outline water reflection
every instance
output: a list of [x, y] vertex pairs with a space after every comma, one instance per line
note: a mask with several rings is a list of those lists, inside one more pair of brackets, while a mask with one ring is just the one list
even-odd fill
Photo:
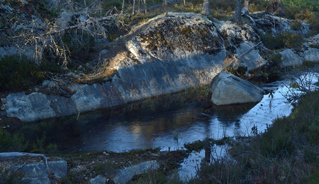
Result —
[[[204, 139], [208, 137], [218, 139], [224, 136], [247, 135], [251, 133], [251, 127], [256, 125], [259, 131], [263, 131], [272, 120], [277, 117], [289, 115], [292, 109], [291, 105], [285, 103], [285, 99], [281, 94], [279, 89], [274, 94], [273, 99], [266, 94], [260, 103], [256, 104], [242, 105], [202, 107], [195, 103], [190, 104], [186, 102], [179, 101], [175, 101], [173, 105], [164, 107], [160, 104], [153, 104], [151, 108], [140, 108], [143, 110], [136, 110], [115, 115], [107, 111], [101, 111], [80, 116], [78, 120], [74, 117], [59, 118], [25, 126], [19, 131], [24, 133], [27, 139], [34, 140], [44, 136], [47, 142], [58, 144], [60, 150], [64, 153], [89, 152], [107, 150], [109, 151], [120, 152], [133, 149], [139, 149], [159, 147], [165, 150], [181, 149], [185, 143]], [[277, 90], [277, 85], [272, 87]]]

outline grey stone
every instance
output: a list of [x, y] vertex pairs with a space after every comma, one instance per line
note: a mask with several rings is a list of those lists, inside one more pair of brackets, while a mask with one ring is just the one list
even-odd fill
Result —
[[219, 105], [225, 105], [243, 103], [258, 102], [262, 100], [263, 96], [263, 90], [249, 82], [246, 81], [238, 77], [231, 74], [225, 73], [219, 73], [213, 80], [210, 87], [210, 92], [212, 92], [212, 95], [211, 100], [214, 104]]
[[135, 174], [136, 175], [142, 174], [144, 173], [151, 170], [155, 170], [159, 168], [159, 165], [157, 161], [147, 161], [136, 165], [119, 170], [114, 178], [111, 179], [117, 184], [124, 184], [131, 180]]
[[53, 110], [55, 113], [57, 117], [70, 115], [75, 114], [78, 112], [74, 103], [70, 98], [63, 97], [55, 95], [47, 95], [47, 98], [50, 102], [50, 106]]
[[301, 23], [301, 25], [300, 29], [296, 30], [292, 29], [291, 24], [294, 20], [290, 20], [286, 18], [281, 17], [269, 14], [265, 14], [262, 19], [258, 19], [256, 22], [257, 27], [261, 28], [260, 32], [272, 32], [273, 34], [286, 33], [300, 34], [304, 35], [308, 33], [309, 31], [309, 24], [307, 23]]
[[63, 160], [59, 160], [61, 161], [49, 161], [48, 164], [48, 168], [53, 172], [56, 177], [61, 178], [66, 177], [67, 175], [67, 162]]
[[107, 181], [107, 179], [101, 175], [98, 175], [97, 177], [90, 179], [90, 183], [93, 184], [105, 184]]
[[[202, 15], [193, 13], [168, 13], [167, 15], [163, 14], [151, 19], [146, 23], [140, 26], [135, 27], [131, 33], [135, 32], [134, 36], [130, 37], [126, 44], [127, 49], [135, 58], [125, 57], [120, 57], [119, 61], [112, 64], [112, 69], [117, 71], [116, 75], [101, 84], [85, 85], [80, 84], [68, 87], [75, 93], [69, 98], [54, 95], [46, 95], [39, 93], [33, 93], [27, 96], [23, 93], [11, 94], [6, 97], [7, 101], [5, 110], [9, 117], [16, 117], [23, 121], [33, 121], [47, 118], [63, 116], [87, 112], [99, 109], [121, 105], [132, 102], [184, 90], [188, 88], [209, 84], [216, 75], [224, 69], [224, 61], [226, 57], [226, 46], [231, 46], [237, 50], [237, 57], [248, 49], [252, 48], [260, 38], [248, 24], [240, 27], [230, 22], [212, 22]], [[260, 67], [266, 62], [260, 55], [258, 50], [253, 50], [241, 58], [244, 64], [250, 70]], [[60, 16], [61, 24], [67, 23], [70, 19], [71, 13], [65, 12]], [[165, 40], [165, 44], [159, 44], [158, 40]], [[49, 82], [44, 82], [44, 85], [50, 86]], [[222, 34], [226, 37], [227, 41], [223, 38]], [[183, 33], [177, 30], [185, 30]], [[103, 54], [101, 54], [101, 60], [103, 60]], [[69, 76], [75, 76], [71, 72]]]
[[247, 51], [255, 46], [255, 44], [251, 42], [245, 42], [241, 44], [240, 45], [240, 46], [236, 48], [237, 52], [237, 54], [234, 54], [238, 57], [242, 55], [243, 53], [244, 55], [239, 59], [248, 67], [248, 71], [251, 70], [258, 68], [266, 64], [267, 62], [266, 60], [261, 57], [258, 50], [254, 49], [246, 54], [245, 54]]
[[18, 48], [13, 46], [8, 46], [4, 47], [0, 47], [0, 58], [3, 58], [1, 57], [8, 55], [6, 56], [15, 55], [24, 55], [28, 57], [29, 58], [33, 58], [36, 53], [35, 51], [35, 47], [22, 47]]
[[42, 82], [42, 86], [52, 88], [56, 86], [57, 85], [56, 82], [48, 80], [45, 80]]
[[34, 184], [51, 184], [50, 180], [49, 180], [47, 171], [45, 165], [42, 163], [37, 163], [35, 164], [27, 164], [18, 166], [14, 166], [10, 168], [10, 170], [15, 171], [21, 171], [24, 176], [23, 177], [23, 181], [27, 183]]
[[69, 22], [70, 22], [72, 17], [72, 13], [70, 12], [63, 11], [60, 15], [60, 17], [56, 20], [56, 24], [59, 29], [64, 28], [66, 28], [67, 27]]
[[281, 52], [278, 53], [282, 55], [282, 61], [281, 59], [280, 65], [281, 67], [292, 66], [298, 66], [303, 64], [303, 58], [302, 58], [295, 53], [290, 49], [286, 49]]
[[315, 62], [319, 62], [319, 49], [317, 48], [308, 48], [308, 50], [304, 51], [302, 54], [302, 56], [306, 59], [304, 60]]
[[32, 93], [29, 95], [24, 94], [26, 93], [17, 93], [15, 94], [11, 94], [6, 97], [7, 102], [6, 107], [6, 111], [8, 116], [11, 117], [16, 117], [23, 121], [35, 121], [41, 119], [49, 118], [57, 116], [56, 115], [56, 114], [52, 108], [50, 106], [50, 102], [47, 98], [46, 95], [39, 93]]

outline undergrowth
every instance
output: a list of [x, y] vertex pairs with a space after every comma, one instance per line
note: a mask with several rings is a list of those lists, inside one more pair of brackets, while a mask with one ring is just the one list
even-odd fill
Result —
[[299, 34], [287, 33], [281, 33], [277, 35], [272, 35], [272, 34], [268, 32], [262, 37], [262, 41], [266, 47], [273, 50], [280, 49], [285, 48], [283, 47], [292, 48], [300, 48], [303, 41], [303, 36]]
[[319, 183], [319, 176], [318, 178], [319, 165], [318, 153], [319, 147], [319, 98], [318, 100], [319, 91], [303, 96], [296, 106], [293, 114], [288, 117], [279, 118], [274, 121], [272, 126], [269, 126], [265, 132], [254, 137], [252, 137], [249, 144], [240, 142], [232, 147], [229, 152], [235, 160], [228, 160], [224, 158], [216, 162], [209, 165], [203, 165], [198, 175], [193, 182], [196, 183]]
[[39, 84], [44, 80], [45, 76], [46, 73], [41, 71], [37, 65], [36, 66], [35, 62], [25, 56], [13, 55], [9, 56], [4, 56], [4, 57], [0, 59], [0, 90], [8, 90], [12, 89], [19, 90], [23, 90], [27, 89], [31, 86]]

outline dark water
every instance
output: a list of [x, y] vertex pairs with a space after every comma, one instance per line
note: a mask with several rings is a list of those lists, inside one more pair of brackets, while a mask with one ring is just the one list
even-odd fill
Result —
[[185, 101], [175, 98], [169, 103], [158, 100], [150, 100], [142, 102], [137, 107], [130, 110], [119, 108], [115, 110], [106, 110], [80, 115], [78, 121], [76, 116], [52, 119], [26, 125], [18, 131], [24, 134], [27, 139], [32, 141], [42, 138], [47, 143], [53, 143], [59, 145], [59, 150], [63, 153], [78, 153], [108, 150], [107, 151], [121, 152], [133, 149], [139, 149], [159, 147], [166, 151], [170, 146], [171, 150], [182, 148], [185, 143], [204, 139], [208, 137], [218, 139], [224, 136], [247, 135], [251, 133], [251, 127], [256, 125], [261, 132], [276, 117], [289, 114], [292, 108], [284, 102], [286, 100], [276, 91], [273, 99], [265, 95], [263, 100], [257, 104], [222, 106], [218, 107], [205, 104], [195, 100], [190, 103], [189, 100]]

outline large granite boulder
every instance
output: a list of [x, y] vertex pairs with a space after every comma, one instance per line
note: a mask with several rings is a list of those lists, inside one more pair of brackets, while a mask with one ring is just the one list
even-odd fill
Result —
[[227, 105], [232, 104], [245, 103], [258, 102], [262, 100], [263, 96], [263, 90], [249, 82], [231, 74], [225, 73], [219, 73], [213, 80], [210, 87], [210, 92], [212, 92], [212, 95], [211, 100], [214, 104], [219, 105]]
[[226, 62], [227, 58], [241, 57], [237, 68], [244, 68], [244, 72], [256, 69], [266, 64], [266, 62], [259, 53], [262, 47], [256, 45], [260, 40], [258, 35], [250, 25], [238, 26], [234, 23], [215, 20], [211, 21], [205, 16], [193, 13], [166, 13], [156, 17], [141, 25], [133, 28], [131, 32], [122, 38], [123, 45], [116, 45], [121, 49], [115, 52], [114, 56], [108, 58], [107, 54], [101, 55], [101, 61], [105, 62], [99, 67], [105, 67], [105, 73], [111, 74], [98, 83], [93, 84], [77, 84], [65, 86], [70, 92], [69, 96], [64, 97], [54, 94], [44, 94], [40, 91], [27, 94], [23, 92], [8, 95], [2, 103], [1, 109], [10, 117], [16, 117], [23, 121], [34, 121], [42, 119], [71, 115], [117, 106], [162, 95], [176, 92], [201, 85], [208, 85], [215, 76], [230, 64]]

